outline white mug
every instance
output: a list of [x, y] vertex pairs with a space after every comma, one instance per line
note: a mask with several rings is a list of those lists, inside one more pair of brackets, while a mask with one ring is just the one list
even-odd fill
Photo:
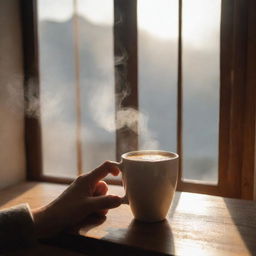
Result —
[[125, 191], [124, 203], [128, 203], [130, 206], [133, 214], [136, 219], [146, 222], [155, 222], [160, 221], [166, 218], [169, 209], [176, 189], [178, 174], [178, 154], [170, 152], [157, 150], [144, 150], [140, 151], [134, 151], [126, 153], [121, 156], [121, 162], [117, 164], [122, 173], [122, 179]]

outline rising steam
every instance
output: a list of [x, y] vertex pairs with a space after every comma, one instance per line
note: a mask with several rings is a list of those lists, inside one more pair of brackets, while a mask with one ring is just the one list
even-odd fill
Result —
[[[140, 149], [157, 149], [159, 146], [157, 141], [152, 133], [148, 127], [148, 116], [145, 114], [132, 108], [124, 108], [117, 111], [115, 116], [115, 95], [112, 88], [106, 84], [102, 84], [102, 86], [94, 91], [90, 99], [89, 106], [93, 119], [98, 126], [111, 133], [116, 130], [121, 129], [126, 127], [130, 129], [134, 132], [137, 132], [137, 122], [139, 123], [139, 127]], [[124, 91], [123, 94], [118, 95], [119, 101], [123, 100], [127, 95], [127, 91]]]

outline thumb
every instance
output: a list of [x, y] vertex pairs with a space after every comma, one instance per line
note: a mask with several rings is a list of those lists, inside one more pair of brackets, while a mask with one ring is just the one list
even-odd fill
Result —
[[107, 209], [115, 208], [121, 205], [122, 201], [122, 200], [120, 197], [112, 195], [107, 195], [105, 196], [100, 196], [90, 197], [90, 198], [88, 202], [88, 206], [92, 212], [100, 210]]

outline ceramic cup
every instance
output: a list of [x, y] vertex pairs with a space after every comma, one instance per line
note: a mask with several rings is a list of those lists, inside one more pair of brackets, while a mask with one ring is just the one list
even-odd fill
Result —
[[135, 219], [146, 222], [155, 222], [160, 221], [166, 218], [169, 209], [176, 189], [178, 174], [178, 160], [179, 156], [175, 153], [157, 150], [146, 150], [142, 151], [134, 151], [123, 154], [121, 158], [121, 162], [117, 164], [122, 173], [122, 179], [125, 190], [125, 196], [122, 201], [129, 204]]

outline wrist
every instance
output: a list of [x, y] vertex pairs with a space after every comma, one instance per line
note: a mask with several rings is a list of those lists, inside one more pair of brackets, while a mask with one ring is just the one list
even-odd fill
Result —
[[46, 209], [43, 207], [39, 207], [41, 208], [32, 209], [32, 214], [34, 222], [34, 226], [35, 234], [37, 238], [46, 238], [48, 235], [49, 237], [48, 231], [48, 227], [49, 223], [45, 220], [45, 213]]

